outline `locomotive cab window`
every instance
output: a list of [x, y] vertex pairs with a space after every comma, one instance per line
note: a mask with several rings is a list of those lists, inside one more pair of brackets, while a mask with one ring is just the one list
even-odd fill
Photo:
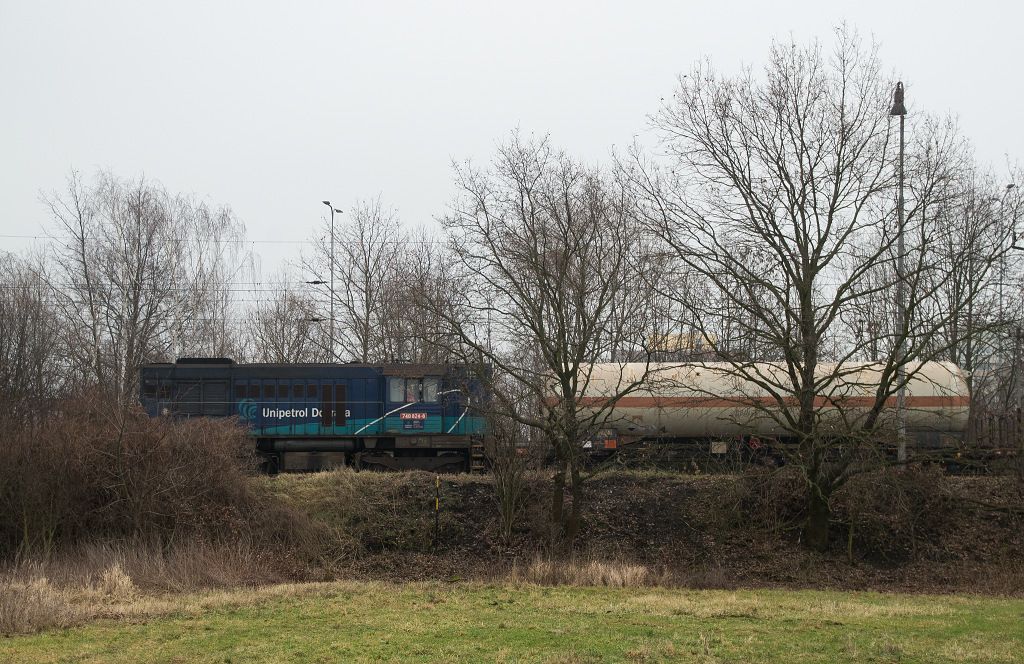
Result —
[[387, 400], [392, 403], [437, 403], [439, 399], [441, 377], [409, 378], [389, 377]]
[[422, 401], [429, 403], [436, 403], [438, 400], [438, 396], [440, 379], [436, 377], [428, 377], [423, 379], [422, 384]]
[[437, 403], [440, 379], [435, 377], [417, 378], [389, 377], [388, 382], [388, 401], [394, 403], [411, 403], [421, 402]]

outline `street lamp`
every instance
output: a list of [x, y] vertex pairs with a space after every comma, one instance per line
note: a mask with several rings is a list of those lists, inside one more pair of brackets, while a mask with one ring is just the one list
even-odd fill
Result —
[[906, 440], [905, 390], [906, 370], [903, 355], [904, 332], [906, 327], [906, 311], [904, 273], [904, 180], [905, 118], [907, 111], [904, 101], [904, 88], [902, 82], [897, 82], [893, 97], [893, 103], [889, 115], [900, 117], [899, 142], [898, 191], [897, 266], [896, 264], [897, 279], [898, 320], [897, 324], [900, 343], [897, 349], [898, 356], [897, 379], [898, 383], [897, 402], [898, 434], [898, 463], [905, 463], [907, 459]]
[[[1016, 231], [1017, 215], [1017, 206], [1015, 206], [1011, 230], [1011, 242], [1010, 249], [1024, 250], [1024, 244], [1020, 245], [1017, 242], [1022, 238], [1019, 238]], [[1002, 202], [1013, 190], [1017, 189], [1017, 183], [1011, 183], [1006, 186], [1004, 194], [1001, 199], [1001, 205], [1002, 207]]]
[[321, 202], [330, 208], [331, 213], [330, 234], [330, 329], [329, 333], [331, 361], [336, 360], [335, 351], [334, 320], [334, 305], [335, 295], [334, 288], [335, 270], [334, 247], [334, 214], [343, 212], [333, 207], [330, 201], [324, 200]]

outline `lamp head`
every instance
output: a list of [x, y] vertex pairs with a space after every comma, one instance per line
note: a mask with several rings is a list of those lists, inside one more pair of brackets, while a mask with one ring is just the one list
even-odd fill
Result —
[[893, 97], [893, 104], [889, 114], [892, 116], [903, 116], [907, 115], [904, 99], [904, 88], [902, 82], [897, 82]]

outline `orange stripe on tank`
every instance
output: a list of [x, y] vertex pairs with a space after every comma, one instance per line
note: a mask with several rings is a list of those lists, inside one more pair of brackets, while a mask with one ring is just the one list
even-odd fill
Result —
[[[627, 396], [619, 399], [615, 404], [615, 408], [732, 408], [748, 406], [778, 406], [778, 401], [771, 397], [741, 397], [731, 398], [690, 396], [682, 397], [661, 397]], [[952, 408], [969, 406], [970, 397], [961, 396], [909, 396], [905, 398], [906, 408]], [[814, 401], [815, 407], [872, 407], [875, 403], [875, 397], [849, 397], [831, 398], [818, 396]], [[606, 397], [583, 396], [577, 399], [577, 403], [584, 406], [600, 406], [609, 402]], [[793, 397], [785, 397], [782, 403], [787, 406], [798, 406], [798, 400]], [[885, 405], [889, 407], [895, 407], [898, 399], [894, 396], [887, 399]], [[550, 397], [544, 401], [550, 406], [558, 403], [558, 398]]]

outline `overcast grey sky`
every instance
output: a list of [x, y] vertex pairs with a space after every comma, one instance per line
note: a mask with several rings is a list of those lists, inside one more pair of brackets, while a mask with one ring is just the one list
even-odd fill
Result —
[[[729, 2], [438, 2], [111, 2], [0, 1], [0, 235], [35, 235], [51, 224], [38, 192], [60, 188], [71, 167], [89, 174], [102, 167], [123, 176], [147, 175], [170, 189], [231, 206], [255, 240], [306, 240], [326, 211], [322, 198], [348, 209], [353, 199], [381, 195], [410, 226], [428, 222], [443, 211], [452, 194], [451, 160], [486, 160], [511, 129], [550, 135], [555, 144], [586, 160], [605, 160], [612, 148], [646, 136], [647, 117], [672, 90], [677, 75], [705, 56], [726, 72], [763, 63], [772, 37], [831, 43], [833, 26], [844, 20], [880, 42], [883, 65], [908, 82], [910, 108], [955, 114], [981, 160], [1004, 172], [1006, 159], [1024, 160], [1024, 138], [1020, 129], [1023, 9], [1016, 2]], [[301, 244], [259, 244], [266, 272], [297, 253]], [[20, 250], [32, 241], [0, 236], [0, 249]]]

